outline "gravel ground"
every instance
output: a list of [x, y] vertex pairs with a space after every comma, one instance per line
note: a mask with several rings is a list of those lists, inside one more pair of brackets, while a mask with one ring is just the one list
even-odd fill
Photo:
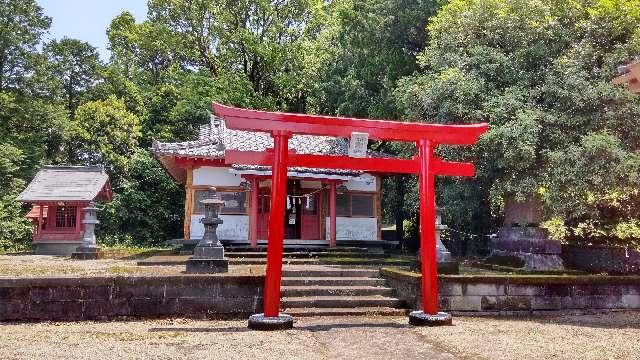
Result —
[[[67, 257], [43, 255], [0, 255], [0, 277], [29, 277], [62, 276], [80, 275], [85, 276], [124, 275], [128, 274], [147, 275], [173, 275], [182, 274], [186, 271], [184, 266], [136, 266], [137, 260], [113, 259], [89, 260], [73, 260]], [[264, 266], [259, 265], [253, 266], [237, 266], [231, 265], [229, 271], [232, 274], [264, 273]]]
[[454, 326], [435, 328], [417, 328], [406, 325], [406, 318], [388, 317], [349, 317], [298, 319], [293, 330], [277, 332], [254, 332], [246, 329], [246, 321], [201, 321], [181, 319], [146, 321], [18, 324], [0, 325], [0, 358], [5, 359], [82, 359], [89, 358], [112, 359], [336, 359], [611, 359], [637, 359], [640, 352], [640, 313], [620, 312], [600, 315], [565, 316], [526, 318], [488, 318], [454, 317]]

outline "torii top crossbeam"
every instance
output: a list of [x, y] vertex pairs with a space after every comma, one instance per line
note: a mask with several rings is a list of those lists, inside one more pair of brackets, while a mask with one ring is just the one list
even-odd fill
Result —
[[[263, 165], [272, 167], [271, 202], [270, 206], [266, 277], [264, 295], [264, 317], [273, 318], [279, 317], [280, 287], [284, 230], [283, 223], [286, 188], [287, 167], [316, 167], [336, 169], [373, 171], [393, 173], [410, 173], [419, 174], [423, 312], [418, 317], [427, 315], [427, 319], [438, 319], [438, 294], [435, 242], [435, 194], [434, 175], [474, 176], [474, 164], [443, 161], [434, 155], [435, 147], [442, 144], [453, 145], [472, 145], [488, 128], [488, 124], [460, 125], [449, 125], [414, 123], [274, 112], [259, 111], [230, 107], [216, 103], [212, 103], [213, 112], [224, 119], [227, 128], [248, 131], [269, 132], [274, 140], [274, 149], [263, 152], [225, 150], [225, 162], [229, 164]], [[369, 139], [414, 142], [418, 149], [418, 155], [412, 159], [360, 158], [341, 156], [298, 154], [288, 151], [288, 140], [294, 134], [340, 137], [350, 138], [355, 133], [367, 133]], [[256, 327], [267, 326], [268, 321]], [[451, 319], [447, 313], [444, 318]]]

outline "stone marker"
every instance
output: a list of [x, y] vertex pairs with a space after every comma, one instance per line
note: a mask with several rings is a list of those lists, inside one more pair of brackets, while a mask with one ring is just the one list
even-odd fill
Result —
[[220, 210], [224, 205], [224, 201], [217, 196], [216, 187], [210, 187], [210, 197], [201, 201], [204, 207], [205, 216], [201, 221], [205, 229], [203, 237], [199, 242], [194, 249], [194, 255], [187, 261], [186, 270], [189, 273], [219, 273], [228, 271], [228, 259], [224, 258], [224, 249], [217, 236], [217, 227], [224, 222], [219, 217]]
[[84, 225], [84, 233], [82, 242], [80, 246], [76, 248], [76, 251], [72, 253], [72, 259], [87, 260], [94, 260], [100, 258], [100, 249], [97, 245], [95, 234], [95, 227], [99, 222], [97, 219], [97, 209], [94, 202], [90, 202], [88, 206], [82, 209], [84, 216], [82, 222]]
[[522, 202], [518, 202], [513, 199], [508, 199], [505, 204], [505, 220], [503, 226], [498, 232], [497, 237], [493, 238], [490, 243], [491, 257], [496, 258], [517, 258], [522, 262], [524, 269], [546, 271], [564, 269], [563, 262], [560, 256], [561, 252], [561, 243], [548, 237], [547, 231], [539, 226], [543, 216], [542, 211], [542, 202], [535, 197]]

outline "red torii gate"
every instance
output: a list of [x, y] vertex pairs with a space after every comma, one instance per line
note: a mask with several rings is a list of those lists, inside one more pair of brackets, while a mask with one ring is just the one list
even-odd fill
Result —
[[[434, 148], [441, 144], [456, 145], [472, 145], [489, 128], [486, 123], [470, 125], [449, 125], [414, 123], [260, 111], [230, 107], [214, 102], [212, 108], [214, 113], [225, 120], [226, 128], [270, 133], [274, 140], [274, 148], [263, 152], [225, 150], [225, 163], [230, 164], [263, 165], [272, 167], [272, 176], [266, 274], [264, 294], [264, 313], [252, 315], [249, 320], [249, 327], [255, 329], [280, 329], [292, 327], [293, 321], [291, 316], [280, 313], [280, 292], [283, 246], [287, 167], [300, 167], [372, 171], [392, 173], [419, 174], [420, 199], [420, 232], [423, 311], [413, 311], [410, 316], [410, 323], [417, 325], [433, 325], [451, 323], [451, 315], [438, 311], [438, 288], [435, 231], [435, 175], [460, 176], [473, 176], [475, 171], [474, 164], [444, 161], [434, 155]], [[356, 158], [345, 156], [298, 154], [288, 150], [288, 141], [293, 134], [340, 137], [350, 138], [352, 133], [368, 133], [369, 139], [415, 142], [418, 149], [418, 155], [411, 159], [383, 158]]]

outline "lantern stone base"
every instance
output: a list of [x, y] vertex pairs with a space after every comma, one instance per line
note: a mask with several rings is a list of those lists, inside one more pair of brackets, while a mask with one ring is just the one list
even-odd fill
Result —
[[219, 273], [228, 272], [229, 259], [200, 259], [192, 258], [188, 260], [187, 259], [186, 270], [187, 273], [199, 273], [203, 274], [208, 273]]
[[293, 328], [293, 317], [289, 315], [282, 313], [275, 317], [267, 317], [262, 313], [250, 315], [248, 322], [248, 327], [253, 330], [261, 330], [265, 331], [276, 330], [285, 330]]
[[224, 259], [224, 248], [221, 246], [195, 246], [193, 253], [193, 259]]
[[437, 326], [452, 325], [452, 317], [450, 314], [443, 312], [439, 312], [436, 314], [427, 314], [422, 311], [414, 311], [409, 314], [409, 324], [416, 326]]
[[76, 248], [76, 251], [71, 254], [71, 259], [84, 260], [96, 260], [101, 258], [101, 252], [99, 247], [86, 247], [80, 246]]

